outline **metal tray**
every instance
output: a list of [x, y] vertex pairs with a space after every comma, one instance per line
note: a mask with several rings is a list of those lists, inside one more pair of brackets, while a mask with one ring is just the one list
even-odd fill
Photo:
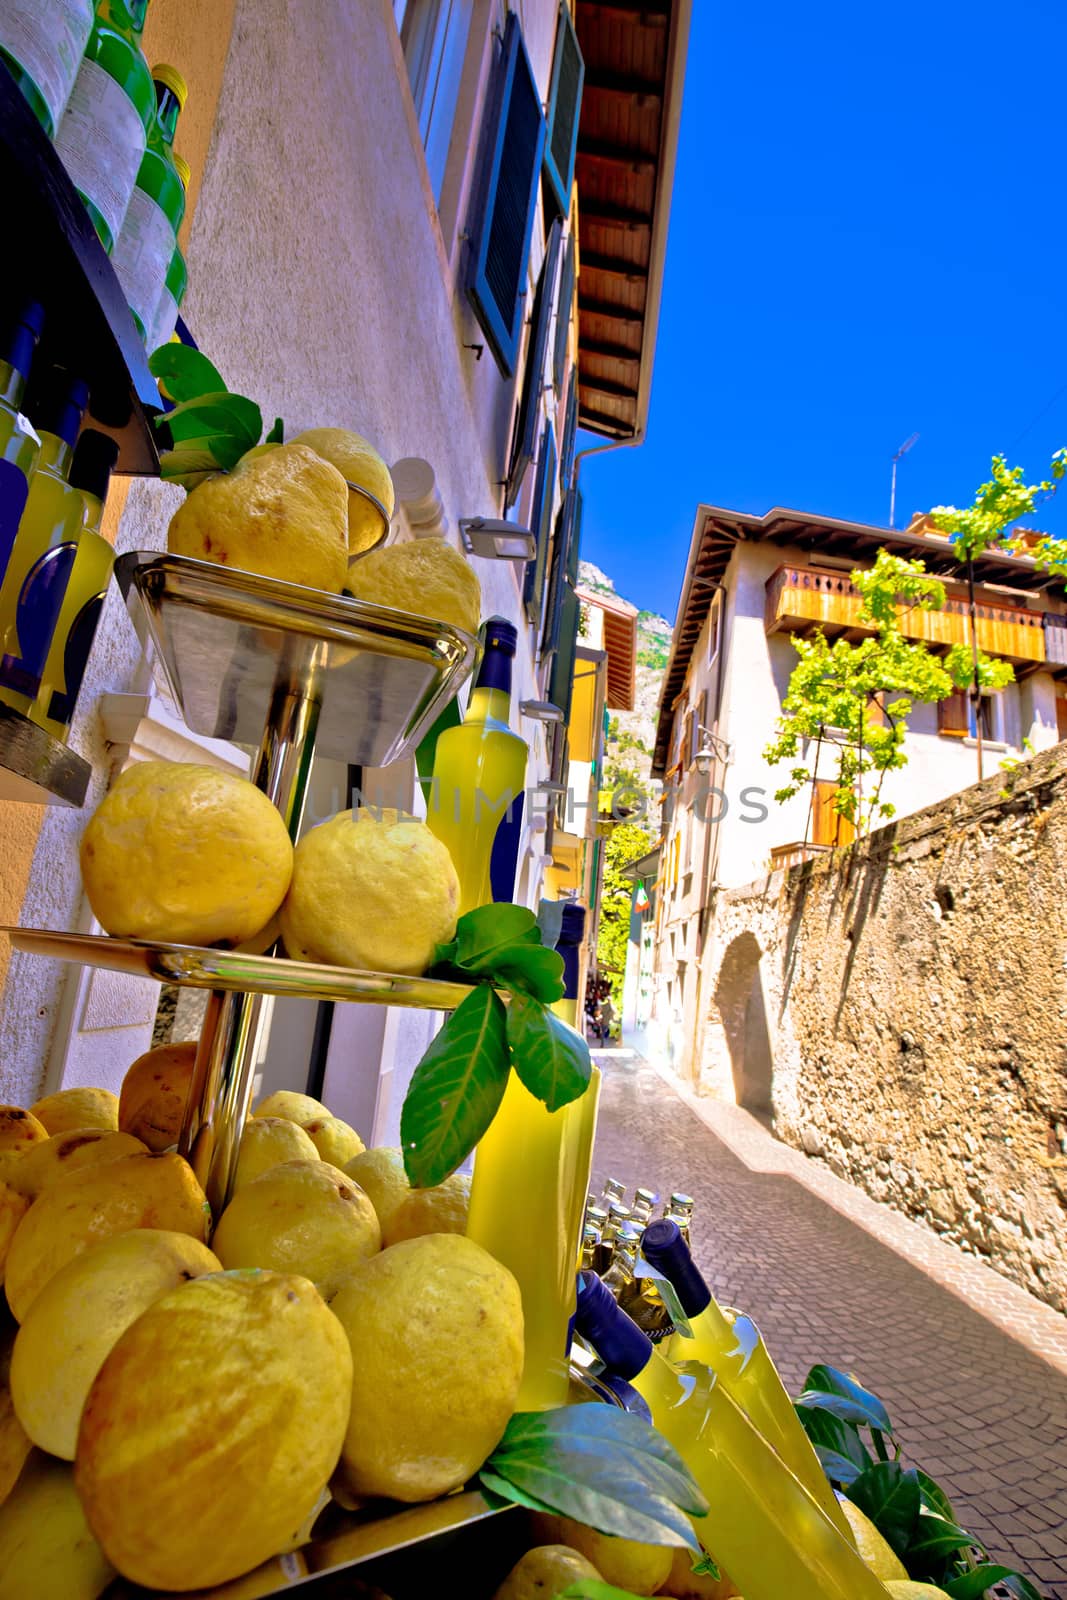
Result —
[[381, 767], [408, 753], [470, 674], [477, 656], [477, 640], [450, 625], [394, 609], [176, 555], [134, 551], [119, 558], [114, 571], [125, 597], [136, 591], [182, 718], [194, 732], [258, 747], [278, 684], [296, 675], [313, 684], [320, 707], [315, 736], [316, 753], [352, 764]]

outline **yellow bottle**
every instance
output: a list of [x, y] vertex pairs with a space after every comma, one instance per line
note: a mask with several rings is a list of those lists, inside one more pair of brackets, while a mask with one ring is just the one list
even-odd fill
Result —
[[849, 1526], [757, 1328], [746, 1316], [733, 1320], [718, 1306], [698, 1269], [676, 1222], [666, 1217], [648, 1225], [642, 1237], [641, 1250], [647, 1262], [671, 1282], [693, 1334], [691, 1338], [676, 1331], [663, 1351], [675, 1363], [694, 1360], [707, 1365], [846, 1539], [853, 1542]]
[[29, 486], [40, 449], [40, 440], [21, 411], [28, 375], [44, 320], [43, 307], [33, 302], [8, 308], [0, 318], [0, 583], [5, 576], [27, 499]]
[[476, 1151], [467, 1234], [515, 1274], [522, 1293], [525, 1328], [525, 1366], [516, 1411], [548, 1409], [568, 1403], [568, 1329], [575, 1306], [575, 1272], [581, 1249], [584, 1201], [588, 1186], [600, 1083], [600, 1071], [594, 1066], [587, 1090], [579, 1099], [551, 1114], [512, 1073], [500, 1107]]
[[527, 745], [509, 726], [512, 666], [517, 640], [516, 628], [502, 619], [492, 617], [484, 626], [484, 655], [463, 724], [442, 732], [437, 741], [426, 824], [448, 850], [460, 880], [460, 915], [495, 899], [512, 900], [523, 806]]
[[708, 1368], [695, 1360], [676, 1368], [662, 1356], [616, 1304], [609, 1291], [593, 1274], [581, 1273], [575, 1326], [612, 1373], [628, 1380], [647, 1402], [656, 1428], [673, 1444], [709, 1502], [710, 1513], [696, 1523], [697, 1534], [750, 1600], [887, 1600], [887, 1591]]

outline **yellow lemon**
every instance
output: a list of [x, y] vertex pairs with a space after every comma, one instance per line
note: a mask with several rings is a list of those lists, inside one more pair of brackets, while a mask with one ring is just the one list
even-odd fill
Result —
[[11, 1391], [17, 1417], [34, 1444], [63, 1459], [74, 1460], [79, 1420], [92, 1382], [108, 1354], [125, 1330], [157, 1299], [195, 1277], [222, 1269], [219, 1260], [204, 1244], [188, 1235], [152, 1229], [139, 1229], [109, 1238], [71, 1261], [51, 1278], [34, 1300], [15, 1341], [11, 1364]]
[[247, 1572], [286, 1547], [320, 1497], [337, 1460], [350, 1412], [351, 1359], [343, 1331], [310, 1282], [299, 1276], [261, 1272], [224, 1272], [195, 1279], [156, 1301], [121, 1335], [93, 1382], [80, 1422], [75, 1471], [77, 1488], [93, 1531], [123, 1576], [150, 1589], [184, 1590], [220, 1584]]
[[387, 1225], [382, 1228], [385, 1245], [392, 1245], [403, 1240], [436, 1233], [451, 1233], [462, 1234], [466, 1232], [470, 1201], [471, 1181], [466, 1175], [455, 1173], [438, 1186], [427, 1189], [411, 1189], [392, 1212]]
[[168, 549], [173, 553], [338, 594], [346, 582], [348, 566], [348, 490], [341, 472], [308, 447], [290, 442], [257, 456], [246, 455], [231, 473], [210, 478], [192, 491], [173, 516], [168, 531]]
[[318, 1154], [315, 1145], [304, 1129], [294, 1122], [280, 1117], [252, 1117], [246, 1122], [240, 1145], [234, 1187], [240, 1188], [277, 1166], [292, 1160], [317, 1160]]
[[601, 1581], [601, 1573], [578, 1551], [563, 1545], [553, 1544], [537, 1546], [524, 1554], [495, 1593], [494, 1600], [553, 1600], [581, 1579]]
[[352, 1270], [331, 1303], [351, 1343], [354, 1370], [352, 1414], [343, 1449], [340, 1473], [346, 1491], [358, 1496], [383, 1495], [409, 1502], [425, 1500], [459, 1487], [482, 1463], [499, 1440], [515, 1405], [524, 1362], [522, 1300], [514, 1276], [477, 1244], [456, 1234], [435, 1234], [397, 1244]]
[[846, 1497], [838, 1495], [839, 1502], [852, 1530], [858, 1551], [865, 1563], [883, 1583], [892, 1580], [907, 1580], [908, 1574], [902, 1562], [876, 1527], [856, 1505]]
[[31, 1108], [32, 1113], [51, 1136], [65, 1132], [89, 1128], [99, 1128], [111, 1131], [118, 1131], [118, 1097], [108, 1090], [88, 1087], [73, 1087], [61, 1090], [35, 1103]]
[[376, 507], [350, 488], [348, 498], [348, 552], [353, 556], [374, 546], [387, 530], [395, 505], [395, 490], [388, 466], [371, 444], [358, 434], [343, 428], [311, 428], [295, 436], [291, 442], [308, 447], [334, 466], [347, 482], [368, 490], [384, 505], [387, 515], [385, 528]]
[[364, 1192], [340, 1171], [318, 1159], [291, 1161], [274, 1167], [238, 1190], [221, 1215], [211, 1245], [226, 1268], [256, 1267], [298, 1273], [312, 1280], [325, 1299], [334, 1294], [348, 1272], [380, 1249], [380, 1229], [374, 1209]]
[[945, 1591], [936, 1586], [911, 1580], [891, 1580], [886, 1581], [885, 1586], [889, 1593], [898, 1600], [950, 1600]]
[[22, 1156], [37, 1143], [42, 1142], [49, 1137], [49, 1132], [31, 1112], [12, 1105], [0, 1105], [0, 1181], [19, 1164]]
[[130, 1135], [97, 1127], [88, 1127], [57, 1134], [32, 1148], [10, 1175], [10, 1185], [32, 1199], [69, 1174], [93, 1166], [100, 1166], [129, 1156], [147, 1153], [145, 1144]]
[[11, 1245], [17, 1230], [31, 1204], [31, 1198], [0, 1179], [0, 1286], [4, 1283], [6, 1272], [6, 1265]]
[[436, 945], [453, 938], [458, 912], [459, 882], [448, 852], [423, 823], [396, 811], [384, 810], [379, 821], [369, 810], [342, 813], [309, 831], [296, 847], [292, 883], [279, 917], [286, 948], [291, 957], [337, 965], [407, 974], [421, 973], [432, 961]]
[[0, 1506], [6, 1500], [13, 1489], [31, 1449], [31, 1442], [16, 1414], [10, 1388], [10, 1365], [14, 1330], [13, 1325], [0, 1336]]
[[375, 550], [353, 563], [347, 580], [349, 591], [359, 599], [452, 625], [470, 634], [477, 634], [481, 610], [481, 586], [473, 569], [459, 552], [441, 538], [429, 538]]
[[364, 1151], [345, 1164], [343, 1171], [364, 1189], [373, 1204], [383, 1231], [383, 1241], [392, 1215], [411, 1192], [404, 1168], [402, 1151], [398, 1148], [376, 1147]]
[[280, 1090], [267, 1095], [255, 1109], [253, 1116], [258, 1117], [281, 1117], [303, 1126], [317, 1118], [331, 1115], [328, 1108], [319, 1101], [308, 1095], [294, 1091]]
[[0, 1600], [98, 1600], [115, 1576], [115, 1569], [92, 1534], [76, 1491], [71, 1466], [35, 1450], [26, 1462], [14, 1490], [0, 1509]]
[[364, 1150], [363, 1141], [355, 1130], [341, 1119], [331, 1116], [314, 1118], [303, 1125], [303, 1130], [308, 1135], [321, 1159], [340, 1168]]
[[119, 1110], [119, 1129], [141, 1140], [151, 1151], [163, 1151], [177, 1143], [195, 1064], [197, 1049], [196, 1042], [180, 1042], [154, 1047], [137, 1058], [128, 1069], [121, 1084]]
[[32, 1204], [17, 1229], [8, 1256], [5, 1286], [10, 1309], [21, 1324], [38, 1294], [61, 1267], [108, 1237], [140, 1228], [156, 1228], [183, 1233], [202, 1241], [206, 1236], [210, 1216], [206, 1199], [189, 1165], [176, 1154], [144, 1154], [77, 1171], [49, 1187]]
[[536, 1513], [532, 1520], [540, 1538], [570, 1545], [594, 1564], [605, 1582], [645, 1596], [655, 1595], [666, 1581], [672, 1568], [673, 1549], [668, 1546], [655, 1545], [602, 1534], [569, 1518]]
[[239, 943], [260, 929], [275, 913], [290, 884], [293, 850], [282, 817], [263, 793], [237, 775], [197, 764], [147, 762], [135, 764], [120, 775], [88, 824], [80, 846], [82, 878], [92, 909], [107, 932], [116, 936], [206, 945]]

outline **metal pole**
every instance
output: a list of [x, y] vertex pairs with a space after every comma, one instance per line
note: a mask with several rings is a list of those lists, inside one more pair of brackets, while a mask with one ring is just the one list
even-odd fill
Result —
[[[217, 1219], [230, 1197], [249, 1102], [263, 1011], [263, 995], [212, 992], [199, 1045], [193, 1081], [179, 1141], [179, 1150], [189, 1160]], [[322, 695], [321, 676], [327, 645], [314, 641], [292, 640], [279, 665], [268, 721], [255, 765], [253, 780], [278, 809], [294, 842], [302, 819]]]
[[897, 462], [898, 458], [895, 455], [892, 460], [891, 497], [889, 519], [889, 526], [891, 530], [895, 525], [895, 501], [897, 469]]

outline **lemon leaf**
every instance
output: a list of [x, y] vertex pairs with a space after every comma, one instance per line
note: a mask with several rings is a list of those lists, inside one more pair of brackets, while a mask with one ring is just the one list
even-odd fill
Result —
[[534, 913], [525, 907], [503, 902], [476, 908], [460, 917], [455, 934], [456, 955], [452, 958], [459, 967], [491, 975], [495, 956], [514, 944], [540, 944], [540, 933]]
[[188, 400], [176, 406], [164, 416], [175, 442], [207, 431], [234, 436], [247, 449], [256, 444], [262, 431], [262, 415], [258, 406], [253, 402], [240, 395], [223, 392], [206, 394]]
[[283, 419], [276, 417], [270, 430], [267, 434], [263, 442], [280, 444], [284, 442], [284, 426]]
[[995, 1584], [1002, 1584], [1012, 1592], [1026, 1600], [1042, 1600], [1040, 1593], [1032, 1583], [1016, 1571], [1000, 1565], [984, 1563], [970, 1571], [952, 1579], [943, 1584], [946, 1593], [955, 1600], [981, 1600]]
[[863, 1472], [846, 1488], [847, 1497], [869, 1518], [897, 1555], [902, 1557], [907, 1552], [915, 1534], [920, 1512], [920, 1489], [914, 1470], [906, 1470], [896, 1461], [878, 1461]]
[[564, 993], [563, 973], [564, 967], [563, 959], [557, 951], [530, 944], [516, 944], [505, 948], [492, 959], [492, 979], [500, 986], [514, 990], [520, 990], [548, 1004], [562, 998]]
[[487, 985], [476, 987], [455, 1009], [429, 1046], [415, 1070], [403, 1104], [400, 1130], [406, 1176], [413, 1187], [426, 1188], [438, 1185], [457, 1168], [487, 1130], [500, 1104], [509, 1074], [505, 1006], [493, 988]]
[[171, 399], [179, 403], [207, 393], [225, 391], [226, 385], [218, 371], [202, 352], [188, 345], [170, 341], [152, 353], [148, 360], [149, 370], [163, 385]]
[[512, 1064], [524, 1086], [553, 1112], [585, 1093], [591, 1077], [591, 1060], [586, 1042], [537, 1000], [523, 993], [514, 993], [507, 1011], [506, 1029]]

